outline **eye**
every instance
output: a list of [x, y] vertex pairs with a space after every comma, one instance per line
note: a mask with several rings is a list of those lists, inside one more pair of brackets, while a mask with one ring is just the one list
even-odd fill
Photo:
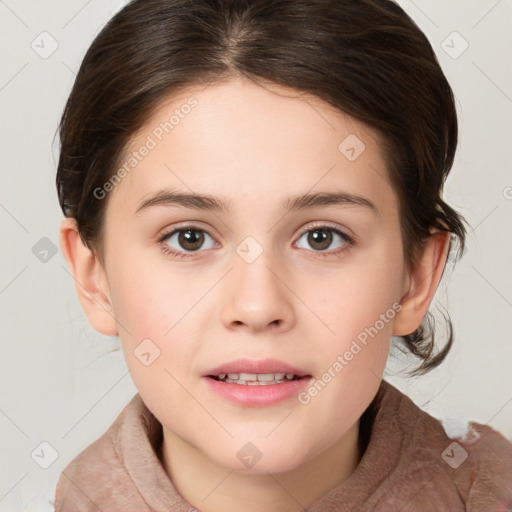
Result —
[[[324, 252], [328, 249], [334, 249], [328, 253], [331, 254], [336, 254], [348, 248], [354, 243], [353, 239], [343, 232], [335, 227], [325, 225], [321, 225], [308, 229], [302, 234], [297, 243], [298, 248], [309, 248], [299, 242], [304, 239], [307, 244], [316, 252]], [[334, 242], [335, 246], [331, 247]]]
[[[211, 235], [203, 229], [193, 225], [188, 225], [178, 228], [174, 228], [161, 235], [158, 239], [164, 253], [169, 254], [178, 259], [185, 259], [190, 257], [194, 257], [194, 253], [201, 252], [201, 249], [209, 249], [215, 247], [217, 244]], [[326, 225], [320, 225], [304, 230], [296, 244], [298, 247], [308, 249], [301, 240], [304, 240], [316, 252], [322, 257], [332, 256], [346, 250], [355, 244], [353, 238], [335, 227]], [[333, 249], [328, 252], [327, 249]]]
[[[159, 238], [163, 250], [179, 256], [187, 256], [187, 253], [194, 252], [199, 252], [200, 249], [208, 249], [215, 246], [215, 242], [211, 236], [205, 231], [194, 226], [184, 226], [184, 227], [172, 230], [170, 233], [164, 234]], [[205, 248], [205, 239], [207, 243]]]

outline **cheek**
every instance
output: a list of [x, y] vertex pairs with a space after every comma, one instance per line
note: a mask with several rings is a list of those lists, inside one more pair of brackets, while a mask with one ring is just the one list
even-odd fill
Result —
[[345, 303], [346, 309], [331, 318], [337, 319], [331, 323], [337, 335], [323, 338], [329, 341], [323, 346], [320, 364], [321, 372], [299, 398], [300, 403], [305, 407], [305, 417], [315, 417], [315, 423], [321, 425], [326, 434], [321, 442], [321, 447], [327, 447], [336, 440], [338, 436], [358, 420], [377, 392], [388, 357], [393, 329], [393, 319], [399, 305], [382, 299], [376, 300], [362, 294]]
[[114, 313], [117, 320], [124, 325], [129, 333], [128, 337], [133, 343], [142, 338], [151, 338], [161, 342], [171, 336], [173, 331], [179, 328], [180, 319], [186, 317], [201, 296], [201, 287], [191, 286], [190, 275], [176, 273], [171, 276], [168, 267], [156, 265], [149, 262], [145, 265], [136, 262], [132, 265], [127, 261], [124, 265], [121, 261], [112, 272], [111, 291]]
[[[306, 295], [307, 301], [325, 326], [325, 338], [332, 341], [331, 345], [340, 349], [361, 332], [378, 322], [378, 327], [382, 334], [391, 336], [393, 319], [396, 313], [395, 309], [400, 297], [402, 269], [399, 256], [390, 251], [380, 255], [371, 253], [359, 257], [340, 266], [336, 272], [330, 274], [328, 278], [321, 276], [309, 277], [305, 284], [310, 290]], [[379, 321], [383, 314], [387, 321], [384, 326]], [[317, 282], [318, 286], [311, 287], [312, 279]]]
[[120, 262], [111, 273], [111, 294], [115, 318], [119, 326], [119, 333], [126, 362], [135, 384], [145, 399], [149, 394], [156, 395], [172, 392], [178, 385], [172, 376], [182, 383], [187, 373], [187, 363], [193, 355], [195, 349], [193, 341], [198, 338], [188, 331], [190, 327], [189, 317], [194, 304], [201, 296], [200, 289], [188, 286], [177, 279], [163, 278], [165, 274], [153, 265], [133, 266]]
[[[310, 295], [311, 306], [321, 312], [318, 316], [330, 330], [324, 329], [321, 357], [317, 359], [326, 373], [319, 375], [317, 412], [322, 416], [328, 411], [332, 421], [339, 421], [343, 410], [336, 406], [337, 401], [341, 399], [350, 403], [352, 410], [358, 410], [358, 404], [364, 404], [374, 390], [374, 385], [379, 383], [387, 360], [392, 336], [394, 319], [401, 307], [399, 303], [400, 296], [402, 269], [400, 253], [389, 246], [384, 248], [370, 252], [346, 264], [333, 278], [326, 281], [328, 285]], [[312, 395], [316, 396], [317, 391], [312, 390]], [[326, 415], [323, 420], [329, 421]]]

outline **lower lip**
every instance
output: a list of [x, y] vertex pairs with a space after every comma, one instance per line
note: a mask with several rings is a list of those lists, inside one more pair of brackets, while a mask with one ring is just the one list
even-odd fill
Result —
[[219, 395], [237, 404], [249, 407], [264, 407], [279, 403], [292, 398], [297, 398], [298, 394], [306, 388], [312, 377], [307, 377], [292, 381], [277, 384], [263, 385], [247, 385], [222, 382], [208, 377], [204, 377], [210, 389]]

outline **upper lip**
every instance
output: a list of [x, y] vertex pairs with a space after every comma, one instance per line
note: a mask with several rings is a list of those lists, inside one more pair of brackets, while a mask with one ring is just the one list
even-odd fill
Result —
[[205, 376], [218, 376], [219, 374], [238, 373], [261, 374], [282, 373], [289, 374], [293, 374], [301, 377], [309, 375], [306, 371], [302, 370], [282, 361], [275, 359], [254, 360], [246, 358], [240, 358], [219, 365], [208, 370], [205, 374]]

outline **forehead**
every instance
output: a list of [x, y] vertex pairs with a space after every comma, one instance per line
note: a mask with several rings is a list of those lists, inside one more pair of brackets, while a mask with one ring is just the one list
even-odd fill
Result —
[[255, 195], [267, 202], [280, 191], [294, 195], [319, 187], [323, 190], [330, 187], [346, 188], [348, 193], [382, 196], [383, 188], [389, 187], [380, 138], [374, 130], [312, 95], [274, 84], [259, 85], [245, 78], [238, 78], [216, 84], [191, 86], [165, 99], [141, 128], [133, 136], [121, 157], [119, 168], [124, 168], [123, 178], [113, 191], [113, 200], [133, 207], [141, 198], [163, 187], [242, 199]]

